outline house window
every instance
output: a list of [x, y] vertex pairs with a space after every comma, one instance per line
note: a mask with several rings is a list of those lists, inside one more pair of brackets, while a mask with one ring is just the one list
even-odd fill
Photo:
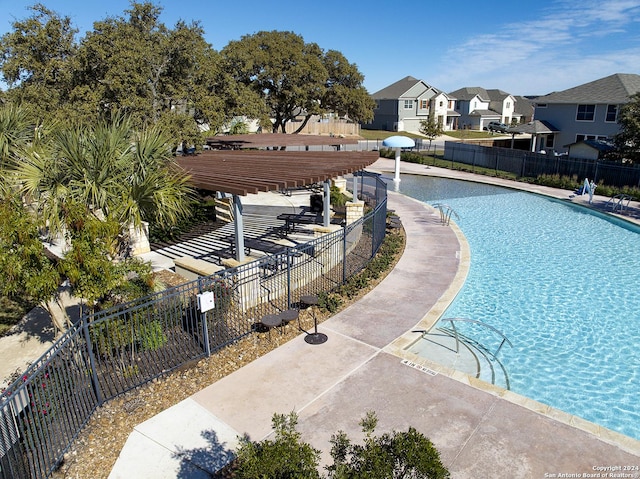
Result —
[[595, 140], [597, 136], [593, 135], [578, 134], [577, 136], [576, 134], [576, 143], [581, 141], [590, 140]]
[[538, 108], [547, 108], [547, 104], [546, 103], [543, 103], [535, 105], [537, 109]]
[[545, 148], [552, 148], [554, 147], [554, 143], [555, 135], [546, 135]]
[[440, 101], [439, 103], [439, 107], [443, 107], [444, 104], [443, 101]]
[[420, 101], [420, 108], [423, 109], [427, 109], [428, 107], [428, 100], [423, 99], [421, 100]]
[[576, 121], [593, 121], [595, 114], [595, 105], [591, 104], [583, 104], [578, 105], [577, 110]]
[[618, 109], [618, 105], [608, 105], [607, 108], [606, 118], [605, 121], [608, 122], [616, 122], [617, 120]]
[[413, 100], [404, 100], [404, 109], [413, 109]]
[[506, 102], [506, 107], [508, 110], [511, 106], [511, 103], [510, 102]]

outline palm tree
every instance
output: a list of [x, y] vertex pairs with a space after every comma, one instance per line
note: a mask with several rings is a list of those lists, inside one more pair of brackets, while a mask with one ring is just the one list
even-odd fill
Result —
[[34, 138], [34, 128], [29, 116], [27, 109], [21, 107], [10, 103], [5, 105], [0, 106], [0, 166], [4, 168], [19, 154], [19, 152], [31, 144]]
[[42, 218], [46, 221], [51, 234], [57, 234], [64, 231], [66, 204], [84, 204], [88, 214], [117, 221], [121, 225], [122, 237], [127, 239], [129, 228], [140, 228], [144, 222], [152, 222], [162, 227], [172, 226], [187, 213], [194, 193], [187, 183], [189, 178], [175, 165], [169, 141], [158, 128], [150, 128], [140, 133], [133, 132], [128, 117], [120, 115], [110, 122], [102, 122], [94, 126], [61, 129], [54, 133], [49, 145], [31, 149], [16, 169], [25, 194], [36, 202]]

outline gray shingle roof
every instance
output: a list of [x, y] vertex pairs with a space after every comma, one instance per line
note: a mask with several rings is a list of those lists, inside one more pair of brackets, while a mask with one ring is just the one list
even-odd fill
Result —
[[504, 100], [507, 96], [514, 96], [509, 93], [503, 91], [499, 89], [488, 89], [486, 91], [490, 100], [495, 101], [500, 101]]
[[395, 99], [399, 98], [411, 88], [415, 85], [422, 81], [410, 76], [404, 78], [372, 94], [371, 97], [374, 99]]
[[499, 119], [502, 115], [500, 113], [493, 110], [487, 109], [475, 109], [469, 113], [469, 116], [476, 116], [491, 117], [495, 117]]
[[459, 100], [470, 100], [477, 95], [484, 101], [489, 101], [490, 99], [489, 95], [485, 89], [480, 87], [466, 87], [455, 91], [448, 94], [449, 96]]
[[510, 129], [511, 132], [525, 133], [534, 134], [548, 134], [559, 131], [557, 128], [550, 123], [544, 120], [534, 120], [534, 121], [511, 128]]
[[534, 103], [565, 103], [620, 104], [628, 102], [631, 95], [640, 92], [640, 75], [616, 73], [612, 75], [578, 86], [565, 90], [544, 95], [536, 98]]
[[529, 99], [525, 97], [521, 96], [514, 96], [516, 102], [514, 106], [514, 113], [527, 116], [533, 116], [533, 102]]

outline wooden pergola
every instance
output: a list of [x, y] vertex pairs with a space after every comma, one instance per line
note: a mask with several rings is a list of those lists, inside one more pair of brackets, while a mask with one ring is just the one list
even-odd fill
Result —
[[190, 183], [196, 188], [233, 194], [243, 196], [260, 192], [274, 191], [310, 185], [362, 170], [376, 161], [379, 156], [377, 152], [319, 151], [306, 151], [302, 152], [265, 150], [224, 150], [220, 151], [206, 151], [201, 154], [179, 158], [176, 163], [191, 176]]
[[206, 144], [210, 147], [216, 149], [270, 148], [276, 148], [290, 146], [300, 147], [303, 146], [329, 146], [336, 147], [340, 145], [354, 144], [358, 144], [360, 137], [348, 137], [298, 134], [270, 133], [262, 134], [219, 135], [206, 138]]
[[[379, 157], [378, 152], [360, 151], [297, 151], [275, 150], [238, 150], [228, 149], [208, 151], [196, 155], [177, 158], [177, 163], [190, 177], [190, 182], [194, 187], [205, 190], [231, 194], [233, 198], [236, 249], [236, 259], [241, 263], [244, 259], [244, 245], [241, 196], [262, 192], [275, 191], [323, 183], [324, 189], [323, 224], [329, 226], [329, 211], [330, 179], [359, 171], [374, 163]], [[332, 139], [334, 145], [337, 138], [306, 135], [255, 134], [227, 136], [221, 138], [234, 138], [246, 147], [256, 148], [259, 142], [263, 146], [297, 146], [318, 145], [317, 141]]]

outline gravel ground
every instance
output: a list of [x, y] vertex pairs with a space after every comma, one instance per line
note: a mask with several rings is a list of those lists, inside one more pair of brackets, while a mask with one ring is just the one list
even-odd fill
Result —
[[[67, 478], [78, 479], [96, 479], [107, 478], [123, 446], [135, 426], [176, 404], [211, 384], [299, 335], [297, 328], [289, 327], [284, 329], [284, 334], [272, 334], [270, 341], [265, 333], [253, 334], [207, 358], [186, 366], [135, 390], [108, 402], [96, 411], [67, 454], [63, 464], [53, 477], [57, 479]], [[170, 272], [163, 272], [159, 279], [169, 286], [186, 282], [184, 278]], [[374, 288], [385, 277], [381, 277], [350, 300], [344, 299], [341, 308], [345, 308]], [[306, 329], [312, 328], [313, 320], [310, 312], [303, 310], [300, 314], [301, 326]], [[329, 313], [318, 313], [318, 322], [328, 319]], [[388, 268], [390, 272], [395, 264]]]

